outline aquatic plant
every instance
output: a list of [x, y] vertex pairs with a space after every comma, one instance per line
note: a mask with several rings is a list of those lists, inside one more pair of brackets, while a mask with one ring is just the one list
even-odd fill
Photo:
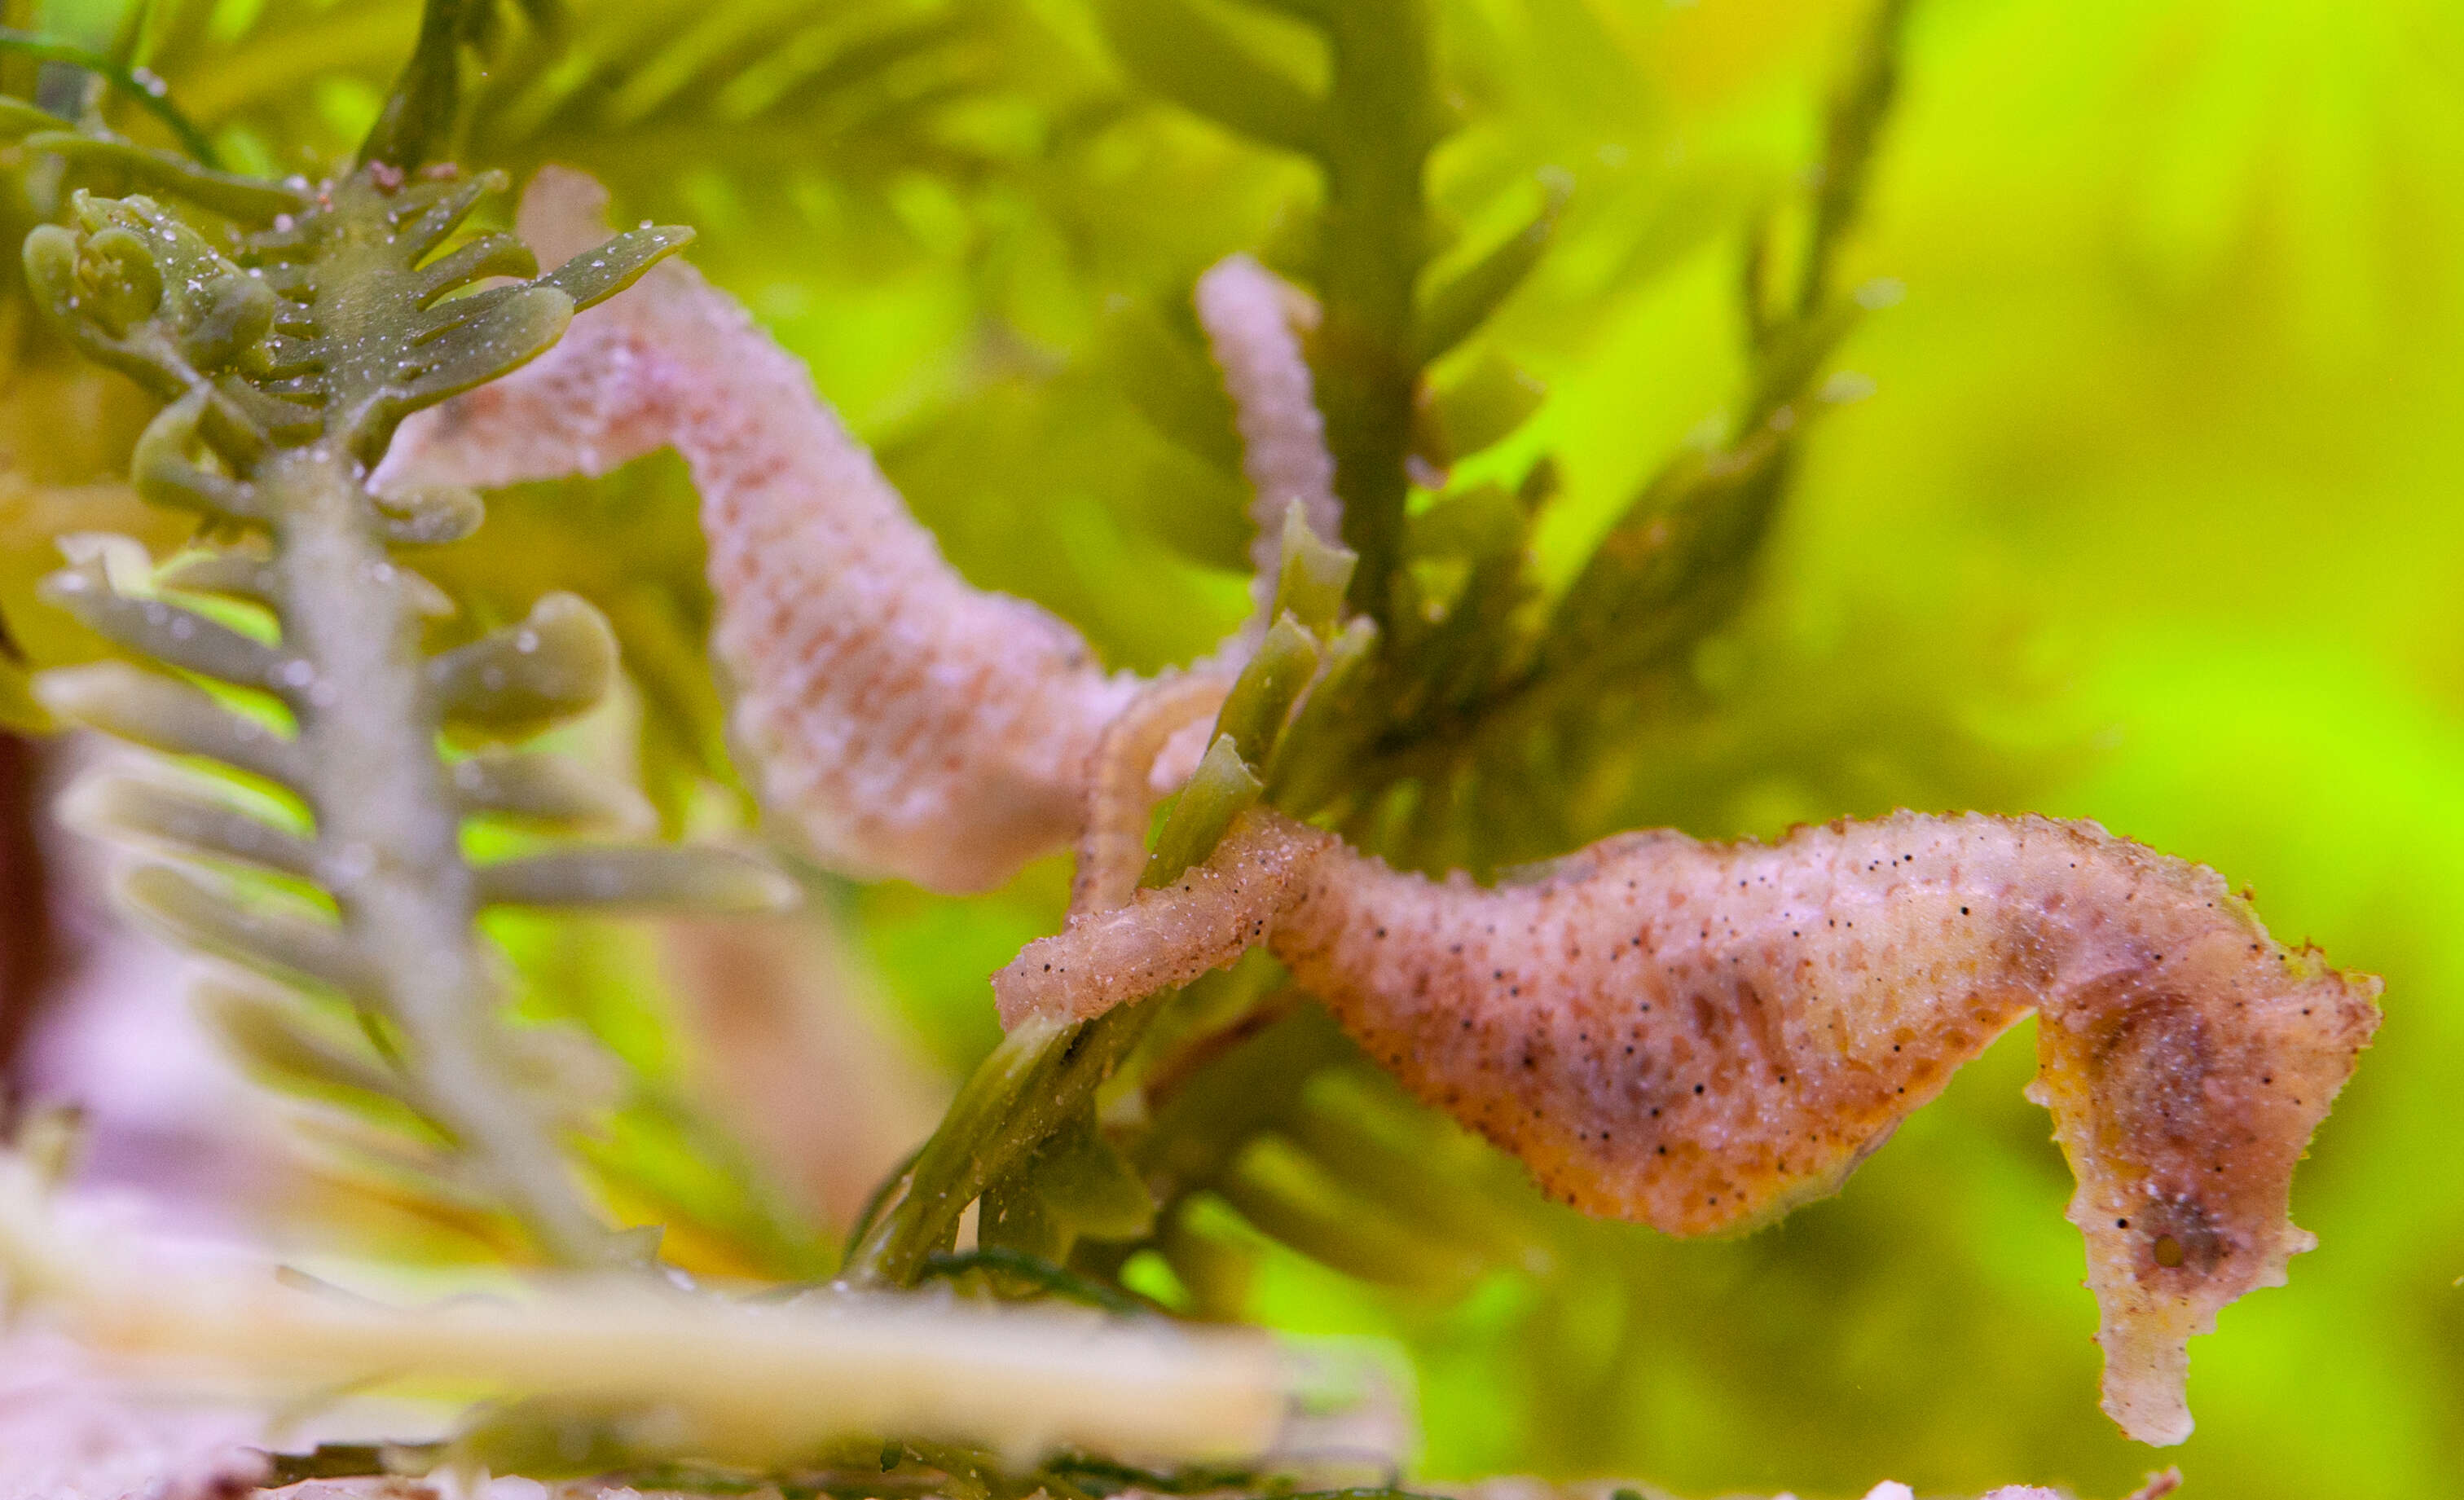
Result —
[[[1743, 250], [1746, 386], [1734, 417], [1613, 507], [1573, 568], [1544, 566], [1535, 539], [1566, 502], [1556, 459], [1522, 432], [1545, 393], [1479, 334], [1548, 258], [1569, 194], [1558, 177], [1512, 182], [1476, 233], [1457, 233], [1433, 164], [1464, 117], [1423, 0], [1107, 3], [1093, 9], [1142, 108], [1162, 99], [1304, 165], [1306, 213], [1178, 284], [1189, 309], [1116, 308], [1103, 334], [1152, 430], [1244, 489], [1248, 613], [1205, 654], [1146, 673], [1110, 670], [1071, 624], [969, 581], [788, 351], [652, 229], [611, 235], [599, 185], [553, 166], [531, 178], [517, 237], [462, 231], [497, 176], [432, 163], [453, 155], [526, 165], [610, 119], [684, 121], [704, 79], [735, 68], [723, 130], [772, 118], [791, 92], [755, 60], [767, 50], [864, 119], [887, 78], [1016, 24], [995, 4], [809, 47], [789, 23], [729, 11], [684, 47], [549, 11], [436, 0], [351, 169], [316, 186], [230, 170], [24, 111], [29, 148], [77, 173], [185, 200], [75, 194], [27, 242], [28, 285], [75, 343], [168, 402], [134, 445], [143, 497], [205, 518], [207, 544], [157, 571], [143, 544], [80, 539], [45, 597], [160, 673], [76, 666], [35, 679], [52, 712], [236, 773], [210, 791], [114, 775], [75, 794], [87, 825], [187, 856], [130, 877], [131, 902], [181, 940], [274, 975], [287, 990], [221, 989], [211, 1010], [255, 1063], [406, 1130], [428, 1192], [513, 1211], [539, 1251], [578, 1267], [649, 1262], [649, 1244], [608, 1236], [565, 1157], [619, 1178], [626, 1164], [567, 1132], [627, 1085], [560, 1032], [506, 1026], [476, 921], [489, 905], [768, 907], [791, 890], [765, 864], [692, 849], [562, 846], [473, 861], [465, 818], [560, 831], [623, 822], [636, 801], [556, 761], [496, 750], [597, 703], [622, 652], [650, 683], [649, 786], [672, 827], [718, 758], [713, 692], [688, 662], [705, 611], [746, 783], [778, 830], [840, 874], [978, 893], [1063, 846], [1077, 858], [1066, 930], [1030, 945], [996, 982], [1008, 1033], [859, 1221], [816, 1322], [940, 1281], [975, 1299], [1083, 1299], [1122, 1317], [1240, 1318], [1260, 1238], [1370, 1282], [1445, 1295], [1532, 1250], [1524, 1212], [1463, 1139], [1403, 1103], [1384, 1075], [1521, 1157], [1558, 1196], [1681, 1234], [1737, 1228], [1828, 1190], [2029, 1005], [2104, 1321], [2107, 1410], [2137, 1438], [2180, 1441], [2184, 1341], [2307, 1243], [2286, 1217], [2290, 1172], [2375, 1025], [2375, 982], [2276, 943], [2214, 874], [2071, 823], [1903, 817], [1729, 847], [1634, 833], [1527, 871], [1618, 823], [1636, 725], [1668, 713], [1689, 658], [1746, 598], [1814, 420], [1862, 392], [1829, 358], [1882, 288], [1844, 289], [1839, 269], [1893, 96], [1904, 4], [1884, 0], [1857, 36], [1807, 188], [1769, 204]], [[440, 1369], [495, 1339], [537, 1340], [539, 1403], [487, 1418], [419, 1460], [587, 1454], [586, 1471], [836, 1489], [847, 1434], [802, 1406], [740, 1418], [691, 1381], [645, 1380], [639, 1339], [592, 1383], [580, 1326], [629, 1314], [627, 1291], [474, 1319]], [[430, 651], [426, 620], [501, 602], [473, 491], [596, 479], [671, 448], [697, 496], [709, 571], [616, 628], [578, 594], [546, 592], [517, 622]], [[855, 1425], [916, 1487], [1001, 1494], [1123, 1482], [1289, 1486], [1258, 1470], [1147, 1473], [1119, 1454], [1054, 1454], [1054, 1438], [1132, 1444], [1110, 1428], [941, 1424], [929, 1401]], [[36, 1206], [17, 1204], [8, 1257], [30, 1287], [91, 1312], [115, 1299], [65, 1273]], [[145, 26], [164, 59], [245, 46], [171, 6]], [[400, 1331], [296, 1303], [284, 1326], [385, 1351]], [[1164, 1456], [1260, 1458], [1257, 1423], [1242, 1429]], [[711, 1303], [712, 1358], [737, 1348], [740, 1309]], [[285, 1474], [401, 1466], [402, 1456], [334, 1454]], [[393, 549], [454, 544], [432, 585]], [[1264, 1413], [1297, 1392], [1264, 1375], [1239, 1390]], [[676, 1429], [645, 1419], [667, 1401], [697, 1414]], [[774, 1234], [770, 1267], [816, 1258]], [[657, 1338], [691, 1324], [653, 1298]], [[204, 1326], [171, 1297], [162, 1327]]]
[[[762, 911], [791, 898], [793, 889], [761, 863], [714, 851], [574, 845], [473, 865], [462, 849], [466, 818], [502, 818], [558, 830], [626, 824], [629, 798], [561, 759], [484, 748], [448, 759], [440, 735], [480, 747], [519, 740], [595, 706], [613, 678], [614, 646], [599, 614], [572, 594], [545, 594], [524, 619], [438, 653], [422, 647], [427, 624], [451, 607], [394, 551], [455, 540], [480, 524], [482, 502], [467, 490], [377, 491], [367, 482], [403, 418], [536, 358], [581, 308], [616, 293], [689, 235], [640, 230], [542, 276], [518, 240], [493, 233], [448, 242], [501, 177], [419, 170], [420, 146], [399, 117], [388, 117], [359, 170], [317, 188], [233, 181], [98, 136], [39, 132], [28, 144], [154, 180], [240, 227], [227, 253], [150, 197], [72, 197], [65, 225], [37, 228], [24, 250], [32, 296], [87, 354], [131, 375], [166, 403], [136, 444], [131, 481], [146, 501], [196, 515], [222, 540], [149, 576], [142, 545], [84, 539], [44, 594], [135, 659], [47, 673], [35, 693], [60, 717], [240, 774], [273, 803], [253, 809], [212, 788], [111, 773], [86, 780], [72, 795], [80, 822], [184, 856], [133, 869], [121, 888], [131, 906], [179, 940], [288, 982], [291, 994], [222, 985], [209, 1003], [225, 1030], [274, 1071], [397, 1108], [444, 1151], [438, 1176], [464, 1194], [510, 1208], [546, 1255], [587, 1266], [625, 1255], [574, 1185], [556, 1142], [561, 1120], [598, 1096], [557, 1035], [506, 1028], [476, 917], [488, 906], [694, 905]], [[405, 99], [442, 67], [422, 52]], [[237, 884], [221, 871], [234, 865], [277, 879]]]

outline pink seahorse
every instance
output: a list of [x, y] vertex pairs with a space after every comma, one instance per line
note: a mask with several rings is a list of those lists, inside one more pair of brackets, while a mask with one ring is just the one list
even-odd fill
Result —
[[2040, 1071], [2030, 1096], [2047, 1105], [2079, 1185], [2069, 1214], [2085, 1234], [2106, 1362], [2104, 1407], [2133, 1437], [2163, 1444], [2188, 1436], [2186, 1341], [2243, 1291], [2282, 1282], [2287, 1258], [2316, 1243], [2287, 1219], [2290, 1174], [2375, 1027], [2378, 983], [2277, 943], [2215, 872], [2113, 837], [2091, 823], [1913, 814], [1797, 830], [1778, 844], [1705, 844], [1670, 831], [1624, 834], [1495, 890], [1394, 872], [1323, 831], [1256, 811], [1182, 880], [1032, 944], [994, 981], [1005, 1023], [1035, 1015], [1081, 1017], [1189, 980], [1261, 941], [1406, 1086], [1523, 1158], [1549, 1192], [1581, 1208], [1689, 1235], [1744, 1228], [1831, 1189], [1958, 1068], [2030, 1009], [2038, 1011]]

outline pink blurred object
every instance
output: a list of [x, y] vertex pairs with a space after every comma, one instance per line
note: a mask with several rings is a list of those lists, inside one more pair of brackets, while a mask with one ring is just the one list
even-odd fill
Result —
[[264, 1471], [262, 1457], [245, 1445], [262, 1437], [263, 1415], [236, 1408], [147, 1401], [104, 1369], [88, 1353], [58, 1335], [31, 1329], [0, 1338], [0, 1500], [214, 1500], [250, 1494]]

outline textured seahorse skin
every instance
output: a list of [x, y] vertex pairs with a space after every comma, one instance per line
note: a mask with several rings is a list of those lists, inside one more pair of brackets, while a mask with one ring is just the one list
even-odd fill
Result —
[[[582, 316], [556, 348], [518, 373], [456, 401], [405, 431], [382, 482], [494, 485], [607, 470], [664, 446], [682, 453], [702, 497], [711, 579], [720, 604], [713, 646], [734, 690], [731, 728], [770, 808], [789, 817], [825, 861], [849, 873], [896, 875], [943, 891], [983, 890], [1076, 834], [1083, 815], [1085, 765], [1103, 730], [1137, 690], [1136, 678], [1103, 673], [1075, 630], [1031, 604], [969, 585], [815, 392], [806, 370], [688, 265], [670, 261], [613, 300]], [[604, 192], [585, 176], [549, 168], [524, 196], [520, 229], [551, 259], [604, 238]]]
[[1333, 489], [1334, 468], [1296, 324], [1315, 327], [1316, 305], [1246, 254], [1233, 254], [1202, 275], [1194, 291], [1195, 311], [1233, 404], [1243, 451], [1243, 472], [1252, 489], [1251, 514], [1256, 526], [1252, 547], [1253, 589], [1261, 631], [1273, 595], [1286, 511], [1296, 503], [1315, 534], [1330, 540], [1341, 536], [1341, 506]]
[[[579, 317], [561, 343], [526, 368], [407, 424], [378, 482], [388, 490], [449, 482], [486, 487], [608, 470], [664, 446], [684, 455], [702, 497], [711, 579], [720, 606], [713, 646], [736, 691], [730, 725], [771, 810], [785, 815], [823, 860], [850, 874], [895, 875], [945, 892], [987, 889], [1083, 831], [1090, 782], [1106, 729], [1146, 687], [1134, 675], [1103, 673], [1077, 631], [1029, 603], [969, 585], [814, 390], [804, 368], [686, 264], [670, 260], [626, 294]], [[1193, 673], [1228, 681], [1262, 632], [1277, 572], [1284, 507], [1298, 502], [1322, 536], [1338, 535], [1341, 517], [1291, 314], [1304, 300], [1247, 257], [1233, 256], [1200, 282], [1199, 308], [1249, 450], [1245, 466], [1257, 490], [1260, 615]], [[550, 262], [583, 254], [607, 236], [605, 189], [584, 174], [549, 166], [524, 191], [519, 230]], [[1155, 772], [1186, 774], [1188, 757], [1163, 753]]]
[[2107, 1359], [2105, 1407], [2133, 1436], [2159, 1443], [2188, 1436], [2186, 1340], [2243, 1291], [2283, 1281], [2286, 1259], [2315, 1243], [2287, 1219], [2291, 1171], [2375, 1028], [2377, 982], [2278, 945], [2214, 872], [2111, 836], [2091, 823], [1911, 815], [1797, 830], [1778, 844], [1707, 845], [1669, 831], [1623, 835], [1496, 890], [1396, 873], [1317, 831], [1252, 813], [1199, 871], [1031, 946], [997, 979], [1005, 1020], [1039, 1011], [1082, 1014], [1190, 977], [1262, 939], [1406, 1086], [1520, 1156], [1551, 1193], [1585, 1209], [1690, 1235], [1743, 1228], [1832, 1188], [1963, 1063], [2032, 1007], [2040, 1013], [2038, 1098], [2079, 1181], [2069, 1214], [2084, 1232]]

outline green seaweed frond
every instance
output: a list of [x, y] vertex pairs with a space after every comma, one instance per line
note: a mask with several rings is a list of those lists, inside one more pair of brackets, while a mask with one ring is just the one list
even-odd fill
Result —
[[75, 793], [82, 822], [164, 854], [125, 877], [126, 900], [173, 938], [274, 981], [213, 986], [207, 1013], [261, 1071], [356, 1099], [414, 1134], [404, 1158], [447, 1200], [511, 1212], [541, 1252], [568, 1263], [605, 1263], [633, 1253], [589, 1207], [558, 1145], [566, 1128], [607, 1097], [606, 1062], [565, 1032], [504, 1025], [496, 966], [475, 926], [490, 908], [774, 910], [794, 889], [764, 863], [717, 850], [534, 840], [526, 852], [475, 864], [465, 849], [471, 820], [557, 833], [637, 826], [639, 797], [566, 760], [510, 747], [599, 703], [617, 664], [607, 622], [576, 595], [546, 593], [522, 620], [437, 653], [422, 643], [445, 598], [396, 553], [466, 537], [483, 518], [478, 496], [457, 488], [382, 494], [369, 479], [405, 417], [519, 366], [554, 343], [577, 309], [612, 296], [691, 237], [683, 231], [639, 229], [544, 275], [511, 234], [456, 232], [503, 179], [437, 169], [410, 178], [382, 160], [315, 188], [256, 182], [253, 199], [209, 193], [207, 205], [244, 220], [225, 250], [152, 198], [75, 196], [66, 224], [35, 230], [24, 259], [36, 301], [90, 357], [128, 373], [165, 404], [137, 444], [131, 479], [147, 501], [198, 517], [214, 541], [156, 570], [108, 543], [76, 553], [46, 593], [132, 659], [45, 673], [36, 692], [57, 716], [239, 777], [251, 792], [188, 777], [101, 773]]
[[342, 8], [308, 0], [270, 0], [238, 23], [217, 0], [163, 0], [149, 8], [136, 54], [236, 156], [287, 166], [302, 156], [329, 160], [346, 150], [407, 166], [442, 155], [522, 174], [547, 160], [590, 169], [627, 202], [660, 213], [715, 207], [766, 214], [810, 207], [814, 182], [866, 183], [884, 190], [902, 173], [923, 172], [963, 182], [1001, 170], [1005, 151], [946, 125], [991, 90], [1014, 87], [1055, 44], [1015, 0], [968, 0], [938, 6], [874, 0], [839, 5], [780, 5], [764, 0], [366, 0]]
[[[223, 165], [207, 134], [179, 107], [160, 79], [130, 66], [120, 57], [59, 37], [0, 26], [0, 53], [46, 63], [65, 64], [94, 77], [114, 94], [153, 118], [172, 135], [183, 151], [208, 169], [219, 170]], [[33, 107], [10, 99], [11, 112], [24, 119], [23, 111]]]
[[[1748, 236], [1741, 287], [1749, 368], [1739, 411], [1719, 442], [1677, 454], [1627, 502], [1571, 583], [1551, 584], [1533, 556], [1534, 535], [1566, 498], [1554, 457], [1512, 448], [1519, 475], [1475, 460], [1511, 439], [1542, 408], [1547, 389], [1480, 334], [1549, 255], [1573, 179], [1541, 173], [1534, 205], [1508, 228], [1465, 244], [1435, 201], [1433, 159], [1465, 122], [1441, 72], [1434, 9], [1419, 0], [1344, 6], [1258, 1], [1221, 8], [1114, 1], [1102, 9], [1117, 53], [1141, 86], [1258, 143], [1305, 157], [1323, 179], [1320, 204], [1281, 258], [1318, 294], [1323, 318], [1308, 343], [1350, 543], [1361, 556], [1351, 603], [1381, 629], [1381, 643], [1348, 712], [1296, 740], [1275, 799], [1288, 812], [1331, 821], [1354, 841], [1412, 869], [1488, 871], [1573, 847], [1596, 830], [1582, 800], [1614, 775], [1617, 706], [1665, 700], [1670, 666], [1731, 617], [1747, 590], [1806, 432], [1824, 409], [1858, 393], [1853, 383], [1826, 383], [1828, 362], [1864, 305], [1836, 289], [1835, 265], [1859, 210], [1895, 85], [1903, 0], [1877, 5], [1838, 82], [1802, 204], [1782, 204]], [[1222, 419], [1205, 409], [1203, 365], [1192, 347], [1150, 337], [1135, 342], [1147, 408], [1177, 442], [1219, 448]], [[1305, 79], [1312, 48], [1288, 45], [1298, 32], [1323, 55], [1323, 84]], [[1493, 789], [1518, 787], [1509, 817]]]
[[[359, 151], [360, 164], [382, 163], [403, 169], [414, 168], [450, 150], [452, 132], [462, 117], [466, 55], [485, 55], [501, 33], [500, 0], [429, 0], [423, 5], [418, 36], [409, 57]], [[536, 29], [553, 36], [560, 13], [555, 0], [515, 0]]]

